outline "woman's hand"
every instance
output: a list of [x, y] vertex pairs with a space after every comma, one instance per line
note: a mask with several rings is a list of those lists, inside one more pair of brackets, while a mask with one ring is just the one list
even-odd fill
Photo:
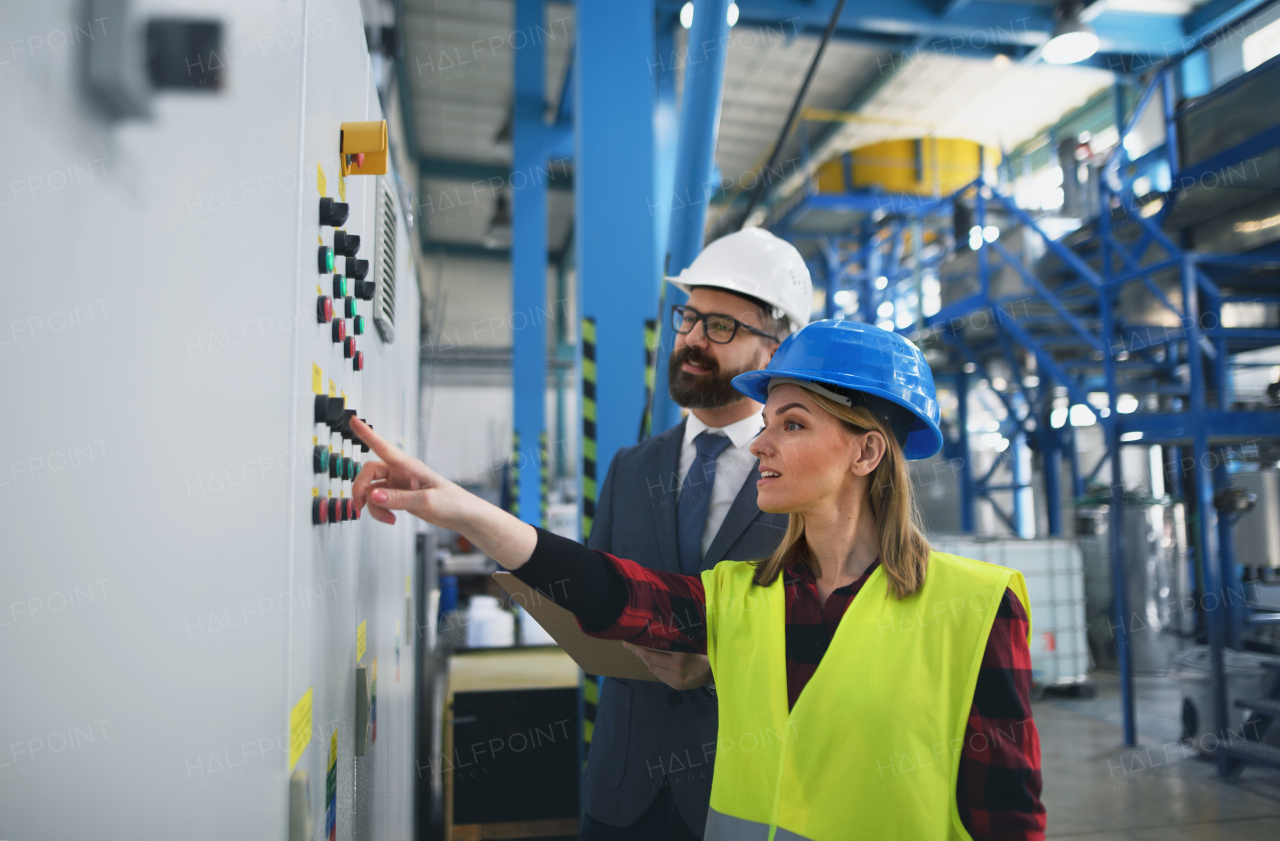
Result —
[[390, 524], [397, 521], [393, 510], [403, 510], [428, 522], [461, 533], [483, 552], [508, 570], [524, 565], [538, 543], [535, 529], [439, 475], [422, 462], [402, 452], [379, 436], [358, 418], [352, 418], [351, 429], [382, 460], [365, 463], [353, 484], [352, 496], [358, 509], [368, 507], [370, 515], [382, 522]]

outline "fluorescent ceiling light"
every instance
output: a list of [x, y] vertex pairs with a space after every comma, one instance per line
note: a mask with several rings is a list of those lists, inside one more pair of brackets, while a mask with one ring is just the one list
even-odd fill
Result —
[[1063, 0], [1055, 9], [1054, 14], [1057, 22], [1049, 40], [1042, 49], [1041, 56], [1046, 63], [1062, 65], [1078, 63], [1097, 53], [1100, 43], [1098, 37], [1091, 27], [1079, 19], [1083, 7], [1079, 0]]
[[[694, 12], [694, 6], [693, 2], [686, 2], [681, 8], [679, 15], [679, 21], [684, 29], [690, 29], [692, 25]], [[727, 23], [732, 28], [738, 21], [740, 14], [739, 6], [735, 3], [731, 3], [727, 11]]]

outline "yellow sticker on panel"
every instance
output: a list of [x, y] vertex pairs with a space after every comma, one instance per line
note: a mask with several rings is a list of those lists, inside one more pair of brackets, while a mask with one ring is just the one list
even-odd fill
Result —
[[339, 186], [338, 190], [342, 202], [346, 202], [345, 177], [339, 175]]
[[329, 380], [328, 395], [331, 398], [336, 396], [337, 389], [336, 385], [332, 379]]
[[293, 770], [312, 737], [312, 704], [313, 692], [310, 686], [302, 697], [292, 709], [290, 715], [290, 753], [289, 770]]
[[323, 378], [322, 369], [317, 364], [313, 363], [312, 368], [312, 389], [315, 394], [319, 394], [323, 393]]
[[317, 166], [317, 185], [320, 196], [327, 196], [327, 180], [322, 166], [318, 161]]
[[366, 650], [367, 638], [367, 620], [361, 622], [357, 630], [357, 663], [361, 660]]

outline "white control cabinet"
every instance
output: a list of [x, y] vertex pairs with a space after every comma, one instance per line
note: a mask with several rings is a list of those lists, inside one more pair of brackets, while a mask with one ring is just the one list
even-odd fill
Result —
[[[412, 832], [413, 760], [411, 582], [415, 534], [409, 517], [390, 528], [370, 519], [313, 524], [313, 499], [349, 499], [351, 477], [315, 472], [316, 446], [359, 463], [373, 458], [314, 418], [316, 390], [340, 396], [385, 437], [413, 452], [417, 442], [419, 296], [394, 174], [339, 176], [341, 124], [382, 120], [357, 1], [141, 0], [132, 3], [50, 0], [6, 4], [0, 27], [0, 229], [5, 314], [0, 324], [0, 838], [16, 841], [81, 838], [314, 839], [351, 838], [408, 839]], [[378, 299], [353, 301], [364, 328], [359, 336], [318, 249], [334, 246], [335, 228], [318, 223], [321, 194], [342, 201]], [[367, 700], [377, 723], [361, 756], [357, 718]], [[364, 357], [360, 372], [332, 331], [338, 319]], [[203, 87], [182, 90], [177, 55]], [[358, 666], [371, 682], [366, 698], [357, 686]], [[326, 294], [335, 320], [321, 321]]]

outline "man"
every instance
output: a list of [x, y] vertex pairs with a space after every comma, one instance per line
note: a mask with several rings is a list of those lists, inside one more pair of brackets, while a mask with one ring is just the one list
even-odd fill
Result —
[[[667, 376], [672, 400], [691, 411], [679, 425], [615, 455], [601, 490], [589, 546], [660, 570], [695, 575], [723, 560], [746, 560], [770, 556], [785, 533], [787, 516], [761, 513], [756, 504], [757, 461], [747, 449], [763, 425], [760, 406], [731, 387], [733, 376], [765, 367], [782, 339], [808, 322], [813, 288], [805, 262], [793, 246], [761, 229], [748, 229], [716, 240], [677, 278], [667, 278], [690, 295], [687, 304], [671, 312], [677, 330]], [[702, 838], [708, 809], [717, 735], [717, 706], [706, 656], [631, 647], [662, 683], [605, 678], [594, 728], [584, 787], [585, 811], [579, 841], [683, 841]]]

